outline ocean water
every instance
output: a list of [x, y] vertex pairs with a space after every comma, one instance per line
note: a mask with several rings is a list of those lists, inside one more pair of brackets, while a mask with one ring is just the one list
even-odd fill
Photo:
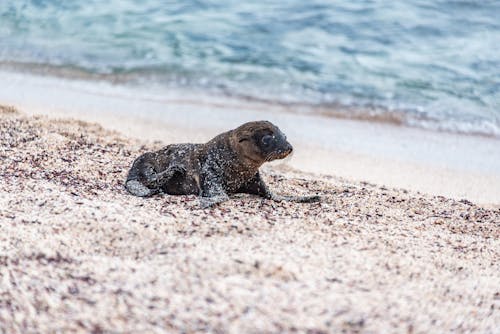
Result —
[[358, 1], [294, 0], [239, 1], [233, 0], [204, 1], [196, 0], [169, 1], [157, 0], [0, 0], [0, 68], [19, 69], [67, 76], [68, 72], [76, 76], [140, 86], [154, 85], [166, 91], [179, 88], [288, 105], [295, 110], [333, 116], [383, 120], [433, 129], [500, 136], [500, 1], [418, 0], [398, 1], [362, 0]]

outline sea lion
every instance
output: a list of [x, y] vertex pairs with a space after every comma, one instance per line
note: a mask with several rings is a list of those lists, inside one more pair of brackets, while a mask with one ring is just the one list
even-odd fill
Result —
[[172, 195], [187, 195], [192, 194], [200, 196], [201, 206], [205, 208], [220, 203], [229, 199], [228, 195], [236, 193], [245, 193], [252, 194], [276, 201], [313, 202], [319, 201], [319, 196], [283, 196], [275, 194], [269, 190], [259, 173], [259, 167], [265, 162], [284, 158], [292, 152], [293, 148], [279, 128], [267, 121], [247, 122], [237, 128], [221, 134], [204, 144], [172, 144], [158, 151], [144, 153], [135, 160], [128, 174], [125, 185], [127, 190], [134, 195], [144, 197], [160, 193], [164, 193]]

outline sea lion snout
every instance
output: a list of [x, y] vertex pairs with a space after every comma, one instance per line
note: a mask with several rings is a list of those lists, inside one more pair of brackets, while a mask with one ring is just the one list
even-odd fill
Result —
[[275, 158], [271, 160], [279, 159], [283, 159], [290, 155], [293, 151], [293, 146], [287, 141], [285, 139], [281, 146], [277, 148], [276, 152], [276, 156]]
[[291, 154], [293, 151], [293, 146], [287, 141], [283, 150], [286, 154], [287, 155]]
[[263, 136], [262, 140], [265, 141], [266, 137], [270, 137], [269, 139], [269, 143], [265, 143], [262, 147], [263, 152], [266, 154], [266, 160], [269, 161], [278, 159], [282, 159], [286, 157], [293, 152], [293, 146], [288, 142], [286, 137], [278, 128], [274, 126], [272, 135]]

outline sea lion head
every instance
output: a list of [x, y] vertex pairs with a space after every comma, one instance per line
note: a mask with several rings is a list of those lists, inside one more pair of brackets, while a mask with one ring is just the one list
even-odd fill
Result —
[[277, 126], [268, 121], [256, 121], [244, 124], [232, 131], [232, 138], [233, 146], [239, 155], [250, 161], [260, 165], [266, 162], [278, 159], [282, 159], [289, 155], [293, 150], [292, 145], [287, 141], [286, 137]]

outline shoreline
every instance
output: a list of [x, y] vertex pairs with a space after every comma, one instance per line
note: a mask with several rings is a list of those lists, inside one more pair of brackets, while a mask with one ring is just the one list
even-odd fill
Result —
[[293, 112], [284, 112], [277, 108], [268, 110], [265, 105], [207, 96], [190, 96], [174, 91], [160, 100], [150, 99], [142, 92], [135, 92], [129, 88], [93, 82], [87, 84], [87, 90], [74, 82], [53, 78], [14, 75], [0, 79], [0, 103], [13, 105], [32, 115], [45, 115], [94, 122], [132, 138], [151, 141], [160, 141], [165, 144], [177, 142], [204, 142], [219, 133], [235, 127], [248, 120], [267, 119], [278, 125], [287, 135], [295, 148], [294, 157], [283, 163], [287, 166], [316, 175], [333, 175], [349, 179], [459, 199], [465, 199], [491, 207], [500, 206], [500, 139], [480, 136], [447, 133], [382, 123], [323, 117]]
[[279, 194], [320, 194], [322, 203], [305, 204], [264, 200], [248, 195], [237, 195], [213, 209], [199, 209], [196, 196], [157, 196], [145, 199], [131, 196], [122, 188], [127, 169], [138, 154], [164, 144], [143, 139], [135, 139], [93, 123], [70, 119], [28, 114], [0, 107], [0, 174], [0, 332], [151, 332], [285, 333], [300, 332], [494, 332], [500, 320], [498, 294], [500, 243], [500, 209], [488, 209], [469, 202], [352, 181], [335, 176], [318, 176], [282, 166], [265, 167], [262, 174], [271, 188]]
[[[226, 93], [212, 90], [207, 87], [184, 87], [180, 86], [173, 89], [173, 93], [167, 92], [173, 87], [167, 87], [152, 79], [147, 76], [142, 78], [136, 74], [105, 74], [91, 73], [75, 68], [67, 68], [48, 65], [28, 64], [13, 64], [0, 62], [0, 74], [7, 77], [7, 81], [20, 79], [32, 83], [46, 80], [49, 85], [58, 86], [58, 82], [70, 87], [70, 90], [78, 90], [84, 93], [127, 99], [131, 98], [130, 93], [138, 94], [133, 99], [148, 103], [171, 104], [181, 106], [185, 105], [195, 107], [202, 105], [221, 109], [232, 110], [239, 108], [254, 110], [267, 110], [274, 113], [289, 113], [297, 115], [308, 115], [312, 117], [371, 123], [449, 134], [488, 138], [500, 140], [500, 130], [491, 130], [491, 125], [485, 126], [490, 129], [474, 130], [455, 126], [451, 128], [443, 123], [424, 115], [412, 119], [408, 118], [405, 111], [382, 106], [370, 105], [358, 105], [354, 104], [344, 105], [338, 102], [320, 103], [280, 100], [271, 100], [267, 98]], [[103, 90], [95, 89], [96, 85]]]

